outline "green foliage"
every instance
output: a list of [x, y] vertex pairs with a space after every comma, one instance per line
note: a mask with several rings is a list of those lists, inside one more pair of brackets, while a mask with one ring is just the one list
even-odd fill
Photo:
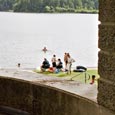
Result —
[[0, 11], [9, 11], [11, 10], [15, 12], [39, 12], [44, 13], [44, 12], [48, 13], [63, 12], [71, 12], [75, 13], [79, 12], [84, 13], [84, 12], [89, 13], [97, 13], [98, 9], [98, 0], [0, 0]]

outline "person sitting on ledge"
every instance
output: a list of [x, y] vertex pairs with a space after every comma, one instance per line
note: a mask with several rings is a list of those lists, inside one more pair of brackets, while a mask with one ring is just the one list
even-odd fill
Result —
[[50, 66], [49, 62], [45, 57], [44, 60], [42, 63], [41, 70], [42, 72], [49, 68]]

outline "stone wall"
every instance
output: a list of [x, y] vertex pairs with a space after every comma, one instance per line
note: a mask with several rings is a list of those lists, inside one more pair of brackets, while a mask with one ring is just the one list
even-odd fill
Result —
[[99, 26], [99, 46], [100, 50], [99, 55], [98, 67], [98, 71], [100, 76], [98, 88], [98, 102], [99, 104], [104, 106], [110, 109], [111, 110], [115, 111], [115, 0], [99, 0], [99, 19], [101, 23]]
[[[2, 77], [0, 77], [0, 105], [2, 106], [11, 107], [15, 109], [19, 109], [26, 112], [30, 113], [30, 115], [115, 115], [112, 111], [109, 110], [104, 108], [105, 107], [100, 106], [96, 103], [92, 101], [77, 95], [52, 87], [32, 82], [25, 81], [12, 78]], [[19, 115], [29, 115], [27, 114], [16, 114]]]
[[19, 109], [30, 112], [34, 110], [32, 110], [33, 105], [32, 100], [33, 102], [33, 98], [32, 95], [33, 97], [32, 90], [32, 85], [30, 85], [30, 83], [26, 81], [27, 82], [21, 81], [23, 80], [18, 80], [10, 78], [6, 79], [8, 78], [4, 78], [4, 80], [1, 76], [0, 81], [0, 105], [12, 107], [18, 109]]

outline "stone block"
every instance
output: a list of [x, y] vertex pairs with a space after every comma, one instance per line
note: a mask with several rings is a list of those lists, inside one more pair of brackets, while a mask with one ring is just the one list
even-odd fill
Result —
[[103, 24], [99, 25], [99, 48], [102, 50], [111, 51], [111, 54], [113, 52], [114, 54], [115, 50], [115, 25], [101, 25]]
[[103, 79], [99, 79], [98, 83], [99, 81], [98, 89], [99, 93], [98, 91], [98, 104], [99, 104], [113, 111], [115, 111], [115, 83], [111, 81], [111, 82], [107, 80]]
[[99, 53], [98, 68], [98, 72], [101, 77], [102, 78], [110, 80], [115, 82], [115, 55], [111, 54], [113, 53], [109, 53], [101, 51]]
[[99, 20], [102, 22], [115, 22], [115, 0], [99, 0]]

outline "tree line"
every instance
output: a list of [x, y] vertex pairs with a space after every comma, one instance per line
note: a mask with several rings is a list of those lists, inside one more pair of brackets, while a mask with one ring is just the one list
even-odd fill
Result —
[[98, 0], [0, 0], [0, 11], [4, 11], [21, 12], [30, 12], [47, 13], [61, 13], [65, 12], [72, 13], [97, 13], [98, 11]]

